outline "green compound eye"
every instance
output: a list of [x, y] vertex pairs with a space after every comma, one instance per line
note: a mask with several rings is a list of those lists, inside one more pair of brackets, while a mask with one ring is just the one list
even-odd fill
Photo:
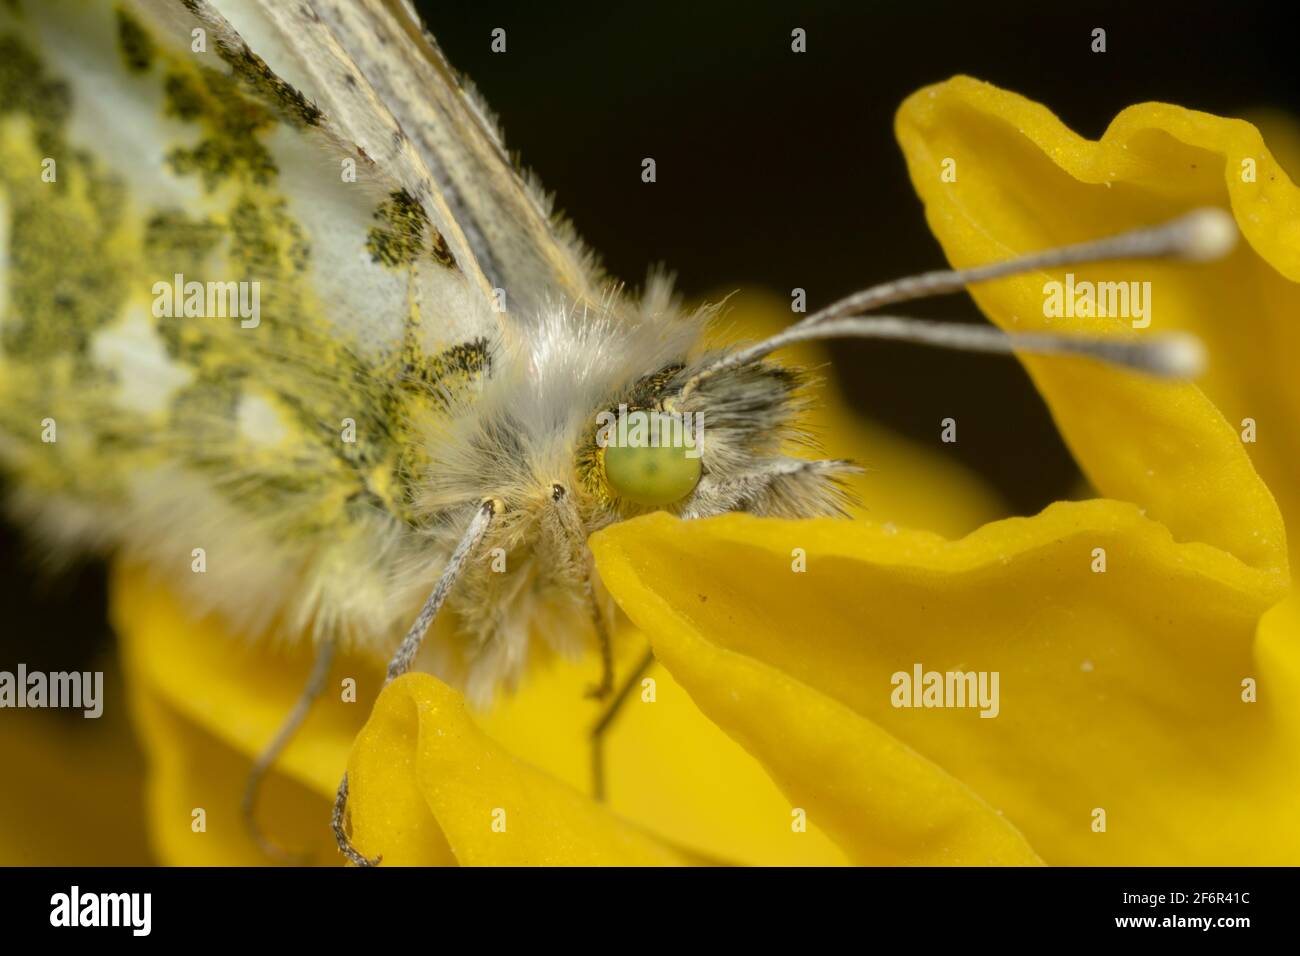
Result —
[[680, 501], [692, 492], [700, 480], [701, 462], [699, 457], [688, 457], [691, 449], [680, 447], [641, 447], [609, 446], [601, 450], [605, 475], [610, 487], [619, 498], [644, 506], [662, 506]]

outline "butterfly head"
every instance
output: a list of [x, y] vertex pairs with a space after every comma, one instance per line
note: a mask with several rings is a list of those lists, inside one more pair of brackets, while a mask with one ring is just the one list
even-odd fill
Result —
[[714, 352], [695, 361], [676, 362], [648, 372], [593, 415], [593, 425], [578, 446], [575, 463], [578, 482], [589, 500], [614, 520], [662, 509], [689, 519], [738, 510], [784, 518], [840, 513], [845, 498], [838, 480], [854, 468], [846, 462], [813, 460], [788, 454], [792, 451], [814, 452], [816, 447], [799, 421], [810, 400], [807, 379], [801, 372], [760, 360], [733, 367], [686, 393], [686, 385], [720, 356]]

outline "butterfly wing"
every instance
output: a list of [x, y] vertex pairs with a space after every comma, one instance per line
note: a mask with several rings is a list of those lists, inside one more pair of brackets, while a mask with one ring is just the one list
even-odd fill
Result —
[[[493, 286], [504, 290], [511, 314], [527, 321], [544, 304], [561, 300], [570, 303], [599, 300], [603, 281], [589, 252], [578, 241], [569, 226], [553, 214], [549, 198], [512, 163], [496, 123], [469, 85], [456, 74], [410, 4], [401, 0], [360, 0], [354, 3], [324, 2], [315, 5], [318, 31], [331, 31], [367, 80], [389, 106], [414, 148], [431, 170], [447, 203]], [[311, 15], [294, 3], [302, 29], [311, 29]]]
[[[408, 490], [411, 477], [424, 466], [410, 423], [437, 415], [485, 375], [502, 318], [472, 249], [419, 152], [400, 139], [396, 120], [341, 46], [319, 31], [276, 45], [275, 29], [262, 31], [269, 53], [312, 83], [310, 94], [272, 68], [216, 8], [202, 1], [121, 3], [32, 0], [0, 6], [0, 377], [0, 460], [14, 483], [13, 501], [51, 542], [124, 548], [182, 583], [199, 607], [218, 607], [250, 632], [277, 618], [285, 625], [381, 635], [410, 613], [394, 596], [395, 565], [418, 564], [422, 545]], [[280, 22], [269, 4], [251, 6], [250, 30]]]

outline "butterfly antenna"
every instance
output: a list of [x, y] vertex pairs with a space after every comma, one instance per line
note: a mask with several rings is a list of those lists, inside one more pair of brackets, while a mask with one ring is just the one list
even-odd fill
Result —
[[247, 779], [241, 803], [241, 811], [245, 826], [253, 840], [266, 855], [280, 862], [301, 865], [310, 860], [310, 853], [287, 850], [270, 839], [261, 829], [256, 820], [256, 807], [262, 784], [267, 773], [300, 727], [315, 701], [323, 691], [337, 648], [337, 641], [331, 640], [321, 644], [316, 654], [309, 677], [294, 707], [271, 742], [256, 759]]
[[801, 324], [816, 324], [907, 301], [957, 292], [972, 284], [1045, 269], [1103, 261], [1161, 258], [1178, 258], [1195, 262], [1212, 261], [1230, 252], [1238, 237], [1233, 217], [1221, 209], [1206, 207], [1156, 226], [1141, 228], [1096, 240], [1039, 251], [1004, 261], [960, 270], [937, 270], [880, 284], [849, 296], [807, 317]]
[[[384, 683], [384, 687], [409, 671], [428, 631], [472, 554], [482, 542], [495, 516], [505, 508], [501, 499], [489, 499], [482, 502], [447, 562], [439, 578], [416, 619], [391, 658]], [[339, 850], [356, 866], [376, 866], [382, 857], [368, 858], [356, 850], [346, 832], [345, 821], [348, 792], [348, 778], [346, 772], [341, 779], [332, 813], [331, 824]]]
[[1006, 333], [992, 327], [927, 321], [893, 316], [864, 317], [862, 313], [896, 303], [956, 292], [972, 284], [1067, 265], [1126, 259], [1177, 258], [1195, 262], [1211, 261], [1228, 253], [1235, 244], [1238, 232], [1230, 214], [1218, 208], [1202, 208], [1165, 223], [1083, 243], [1045, 250], [1009, 260], [966, 269], [933, 271], [877, 285], [837, 301], [774, 336], [729, 354], [701, 370], [683, 388], [677, 400], [687, 397], [701, 382], [721, 371], [751, 363], [780, 348], [804, 340], [851, 337], [886, 339], [978, 352], [1081, 355], [1166, 378], [1191, 378], [1201, 372], [1205, 353], [1198, 339], [1188, 334], [1169, 334], [1133, 341], [1093, 336], [1046, 333]]

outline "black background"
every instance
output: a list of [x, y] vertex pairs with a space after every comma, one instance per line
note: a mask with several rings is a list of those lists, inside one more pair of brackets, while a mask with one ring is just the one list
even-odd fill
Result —
[[[452, 63], [474, 80], [502, 121], [508, 145], [522, 154], [614, 275], [638, 284], [652, 263], [668, 264], [690, 297], [761, 286], [785, 297], [796, 286], [807, 288], [812, 309], [872, 282], [942, 265], [892, 134], [893, 113], [904, 98], [920, 86], [964, 72], [1043, 102], [1077, 132], [1095, 139], [1118, 110], [1137, 101], [1163, 100], [1230, 116], [1269, 106], [1300, 114], [1295, 34], [1269, 5], [1254, 3], [770, 3], [752, 2], [540, 3], [526, 2], [417, 3]], [[960, 411], [963, 440], [947, 448], [985, 475], [1022, 515], [1079, 490], [1079, 477], [1044, 407], [1015, 362], [882, 344], [836, 344], [843, 384], [860, 409], [904, 433], [933, 442], [941, 417]], [[103, 567], [94, 562], [52, 579], [44, 575], [15, 527], [0, 528], [0, 596], [4, 609], [3, 659], [54, 669], [72, 667], [108, 650]], [[920, 317], [982, 319], [964, 296], [911, 309]], [[652, 187], [640, 182], [640, 161], [654, 156], [659, 180]], [[790, 30], [807, 30], [808, 53], [791, 53]], [[1107, 53], [1090, 52], [1091, 30], [1107, 29]], [[494, 27], [508, 31], [505, 55], [489, 51]]]

